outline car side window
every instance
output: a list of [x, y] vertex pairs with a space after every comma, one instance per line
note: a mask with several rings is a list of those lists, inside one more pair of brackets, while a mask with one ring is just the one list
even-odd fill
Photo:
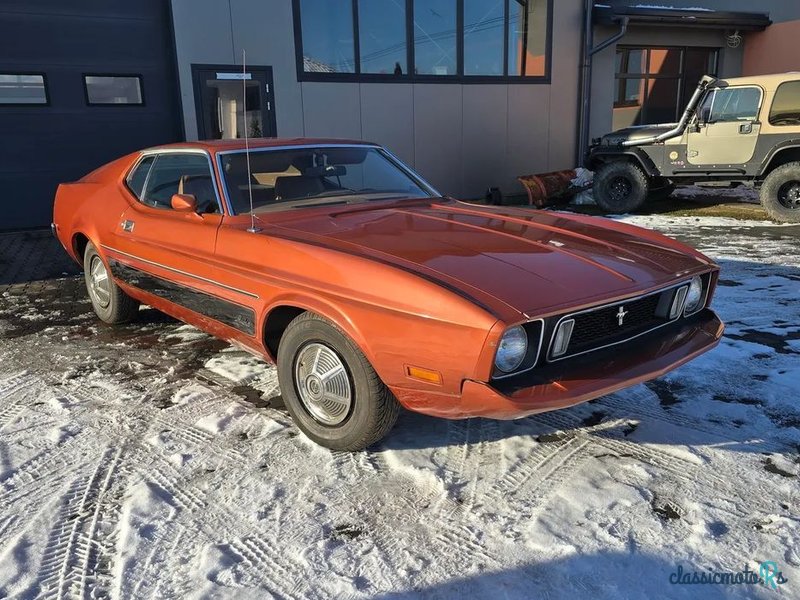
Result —
[[754, 87], [723, 88], [716, 90], [709, 118], [709, 123], [744, 121], [753, 121], [757, 119], [761, 100], [761, 89]]
[[142, 203], [153, 207], [171, 209], [171, 199], [174, 194], [182, 194], [193, 195], [197, 201], [198, 213], [220, 213], [214, 182], [206, 154], [184, 153], [168, 153], [157, 155], [147, 177], [143, 192], [140, 198]]
[[800, 125], [800, 80], [782, 83], [777, 89], [772, 105], [769, 116], [769, 123], [774, 126], [795, 126]]
[[154, 156], [147, 156], [142, 159], [130, 173], [126, 181], [128, 186], [135, 196], [141, 200], [141, 198], [145, 183], [155, 158]]

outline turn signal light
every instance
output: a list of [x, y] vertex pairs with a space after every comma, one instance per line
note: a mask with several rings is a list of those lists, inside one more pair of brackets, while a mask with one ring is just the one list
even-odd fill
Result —
[[437, 371], [411, 366], [407, 366], [406, 369], [407, 375], [411, 378], [438, 385], [442, 384], [442, 375]]

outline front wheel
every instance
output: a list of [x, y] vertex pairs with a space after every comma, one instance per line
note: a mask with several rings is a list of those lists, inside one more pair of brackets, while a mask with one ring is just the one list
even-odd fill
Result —
[[760, 191], [760, 202], [772, 220], [782, 222], [800, 222], [800, 162], [793, 162], [778, 167], [766, 177]]
[[393, 427], [399, 415], [400, 406], [391, 392], [383, 383], [359, 348], [337, 327], [320, 316], [306, 312], [291, 321], [281, 339], [277, 359], [279, 383], [285, 404], [297, 426], [314, 442], [334, 450], [353, 451], [362, 450], [383, 438]]
[[649, 190], [649, 182], [647, 176], [640, 167], [632, 163], [623, 161], [606, 163], [599, 167], [594, 177], [593, 192], [596, 203], [607, 213], [617, 214], [632, 212], [639, 208], [647, 198]]

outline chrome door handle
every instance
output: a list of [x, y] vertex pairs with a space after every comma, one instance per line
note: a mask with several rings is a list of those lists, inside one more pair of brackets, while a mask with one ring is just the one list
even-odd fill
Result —
[[126, 220], [121, 223], [122, 230], [129, 233], [133, 231], [135, 225], [134, 221]]

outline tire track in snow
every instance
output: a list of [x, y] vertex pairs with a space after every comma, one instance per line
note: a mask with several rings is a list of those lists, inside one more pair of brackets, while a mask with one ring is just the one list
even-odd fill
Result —
[[38, 579], [43, 597], [61, 599], [73, 597], [84, 598], [97, 580], [98, 557], [96, 535], [102, 519], [106, 519], [106, 497], [121, 461], [125, 447], [121, 447], [115, 451], [109, 448], [101, 456], [94, 471], [75, 480], [69, 490], [60, 508], [59, 517], [52, 530], [43, 556]]
[[22, 403], [22, 398], [12, 398], [10, 402], [6, 402], [7, 398], [26, 388], [31, 386], [35, 380], [26, 372], [24, 372], [0, 381], [0, 423], [0, 431], [13, 422], [19, 417], [26, 408]]
[[305, 590], [297, 574], [289, 571], [283, 563], [284, 562], [276, 548], [257, 538], [249, 537], [242, 537], [232, 541], [227, 545], [233, 552], [241, 558], [242, 562], [256, 578], [266, 585], [267, 589], [278, 596], [284, 598], [302, 600], [306, 598]]
[[[635, 388], [603, 397], [595, 401], [595, 405], [609, 409], [614, 417], [632, 420], [639, 420], [643, 416], [677, 427], [712, 435], [721, 441], [728, 442], [733, 441], [741, 443], [748, 443], [753, 438], [732, 438], [731, 427], [707, 425], [708, 421], [686, 416], [678, 410], [664, 410], [657, 407], [651, 407], [648, 402], [654, 392], [643, 386], [641, 391]], [[787, 448], [783, 445], [759, 440], [759, 447], [766, 451], [785, 452]]]
[[747, 500], [736, 485], [732, 485], [731, 481], [749, 481], [751, 473], [745, 475], [745, 480], [740, 477], [741, 473], [731, 473], [719, 474], [717, 468], [712, 468], [707, 464], [697, 464], [702, 459], [692, 460], [656, 447], [625, 439], [619, 432], [619, 428], [625, 421], [619, 420], [604, 422], [588, 428], [571, 415], [556, 411], [539, 415], [540, 419], [551, 426], [571, 431], [574, 435], [582, 438], [590, 434], [593, 444], [603, 447], [621, 456], [630, 456], [644, 463], [668, 472], [680, 482], [690, 487], [701, 485], [710, 490], [709, 498], [720, 498], [720, 491], [736, 504], [735, 510], [725, 509], [741, 517], [747, 514]]

